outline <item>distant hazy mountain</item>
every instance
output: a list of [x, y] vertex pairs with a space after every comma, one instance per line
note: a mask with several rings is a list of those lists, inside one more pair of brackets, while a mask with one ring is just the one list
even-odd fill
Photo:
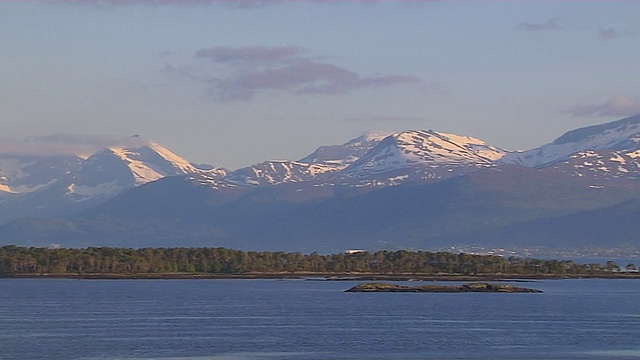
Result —
[[205, 174], [215, 178], [221, 178], [227, 174], [225, 169], [204, 169], [198, 168], [186, 160], [167, 149], [153, 142], [149, 142], [143, 145], [131, 148], [112, 147], [99, 151], [81, 163], [77, 168], [62, 179], [61, 184], [64, 188], [64, 196], [71, 201], [81, 201], [98, 197], [111, 197], [127, 189], [161, 179], [165, 177], [190, 174]]
[[216, 179], [226, 175], [226, 170], [214, 168], [199, 168], [160, 145], [149, 142], [128, 148], [112, 147], [101, 150], [85, 159], [79, 157], [17, 156], [5, 156], [0, 162], [3, 170], [5, 187], [10, 193], [18, 193], [0, 201], [0, 219], [5, 221], [25, 216], [64, 216], [95, 205], [128, 189], [169, 176], [196, 174]]
[[67, 173], [77, 167], [83, 159], [78, 156], [41, 156], [18, 154], [0, 154], [0, 192], [19, 194], [20, 193], [27, 193], [39, 190], [60, 179]]

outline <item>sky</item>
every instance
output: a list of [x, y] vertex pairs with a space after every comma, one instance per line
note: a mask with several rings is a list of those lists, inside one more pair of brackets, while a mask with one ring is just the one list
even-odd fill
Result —
[[9, 1], [0, 1], [0, 152], [91, 152], [135, 135], [157, 142], [191, 161], [235, 169], [268, 160], [300, 159], [322, 145], [340, 144], [367, 132], [386, 133], [415, 129], [432, 130], [476, 137], [507, 150], [529, 149], [554, 140], [569, 129], [616, 120], [640, 112], [640, 1], [505, 1], [239, 0], [107, 0], [69, 1], [53, 0]]

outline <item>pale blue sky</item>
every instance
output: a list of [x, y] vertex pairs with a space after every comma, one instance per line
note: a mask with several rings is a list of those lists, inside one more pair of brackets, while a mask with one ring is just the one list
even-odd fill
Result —
[[[14, 146], [37, 145], [49, 134], [73, 134], [81, 144], [102, 146], [116, 138], [137, 134], [158, 142], [190, 160], [233, 169], [270, 159], [298, 159], [322, 145], [342, 143], [365, 132], [427, 129], [473, 136], [507, 149], [527, 149], [552, 140], [565, 131], [582, 126], [609, 121], [640, 112], [640, 24], [640, 1], [279, 1], [137, 0], [69, 1], [0, 1], [0, 116], [2, 120], [1, 151]], [[60, 136], [61, 152], [71, 136]]]

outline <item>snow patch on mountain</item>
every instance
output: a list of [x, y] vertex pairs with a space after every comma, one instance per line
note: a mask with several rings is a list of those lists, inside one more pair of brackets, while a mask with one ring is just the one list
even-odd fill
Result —
[[79, 202], [98, 197], [113, 197], [126, 189], [123, 186], [119, 186], [117, 180], [103, 183], [94, 186], [87, 186], [71, 184], [67, 187], [67, 191], [65, 195], [66, 198], [74, 202]]
[[572, 154], [569, 158], [561, 162], [553, 164], [548, 168], [581, 177], [589, 177], [597, 179], [640, 179], [640, 158], [638, 158], [640, 150], [632, 152], [601, 150], [590, 150]]
[[251, 186], [274, 185], [284, 183], [291, 183], [308, 181], [321, 175], [337, 170], [337, 167], [324, 164], [314, 164], [292, 161], [268, 161], [256, 165], [238, 170], [233, 172], [223, 179], [224, 181], [239, 185]]

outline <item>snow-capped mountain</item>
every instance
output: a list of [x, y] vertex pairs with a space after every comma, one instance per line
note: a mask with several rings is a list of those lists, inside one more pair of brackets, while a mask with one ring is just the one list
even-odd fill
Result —
[[605, 150], [618, 152], [618, 154], [632, 153], [640, 149], [640, 115], [608, 123], [581, 128], [567, 132], [553, 142], [528, 151], [510, 153], [499, 160], [503, 163], [521, 165], [531, 167], [543, 167], [566, 160], [575, 154], [580, 158], [583, 151], [588, 156], [588, 151], [600, 151]]
[[403, 171], [408, 175], [416, 170], [426, 178], [434, 177], [438, 178], [447, 172], [452, 172], [464, 168], [470, 169], [491, 166], [506, 153], [505, 150], [489, 145], [483, 141], [476, 138], [432, 131], [413, 130], [395, 133], [385, 138], [374, 148], [340, 173], [344, 176], [351, 177], [369, 177], [385, 173]]
[[538, 168], [552, 169], [563, 173], [581, 177], [590, 177], [596, 179], [640, 179], [640, 116], [633, 116], [613, 122], [573, 130], [566, 133], [554, 141], [538, 148], [522, 152], [511, 153], [502, 158], [499, 162]]
[[366, 134], [351, 140], [341, 145], [322, 146], [309, 155], [297, 161], [267, 161], [234, 171], [224, 178], [225, 182], [241, 186], [250, 185], [254, 186], [273, 185], [284, 183], [297, 183], [311, 181], [327, 180], [335, 174], [357, 160], [377, 145], [385, 136], [376, 134]]
[[153, 142], [149, 142], [136, 147], [110, 147], [97, 152], [85, 160], [73, 171], [67, 174], [61, 181], [65, 188], [65, 198], [74, 201], [81, 201], [97, 197], [111, 197], [127, 189], [161, 179], [167, 176], [173, 176], [191, 174], [204, 174], [211, 178], [223, 178], [226, 174], [226, 170], [218, 168], [205, 169], [197, 167], [169, 150]]
[[[435, 241], [447, 246], [452, 241], [472, 241], [492, 245], [524, 239], [522, 244], [546, 245], [554, 241], [582, 245], [585, 233], [575, 230], [590, 225], [595, 215], [584, 217], [585, 212], [603, 210], [596, 215], [606, 214], [611, 207], [631, 203], [632, 207], [620, 206], [624, 221], [615, 223], [625, 225], [617, 244], [637, 245], [638, 207], [640, 200], [640, 115], [610, 123], [571, 131], [551, 143], [530, 151], [512, 154], [472, 137], [422, 130], [403, 131], [386, 136], [361, 137], [340, 145], [321, 147], [308, 156], [297, 161], [269, 161], [229, 173], [194, 165], [154, 143], [135, 141], [135, 146], [107, 148], [96, 153], [61, 175], [59, 179], [27, 194], [8, 194], [0, 199], [0, 223], [27, 217], [45, 217], [39, 221], [17, 220], [0, 227], [0, 241], [22, 244], [60, 243], [64, 246], [89, 246], [111, 244], [123, 246], [221, 246], [272, 249], [315, 251], [320, 249], [405, 247], [420, 248], [432, 246]], [[602, 236], [587, 244], [591, 246], [610, 241]], [[597, 226], [607, 226], [615, 218], [603, 217]], [[548, 233], [540, 237], [540, 223]]]
[[3, 173], [0, 177], [0, 196], [0, 223], [14, 218], [36, 216], [68, 215], [96, 205], [129, 189], [170, 176], [193, 175], [213, 182], [223, 177], [228, 173], [225, 169], [194, 165], [167, 149], [155, 143], [136, 138], [128, 141], [133, 146], [114, 146], [103, 149], [85, 159], [72, 156], [15, 156], [3, 155], [0, 159], [0, 169]]
[[394, 185], [411, 180], [439, 179], [472, 171], [482, 167], [489, 166], [504, 155], [505, 151], [472, 137], [428, 131], [405, 131], [388, 135], [368, 134], [351, 140], [345, 144], [321, 147], [306, 157], [297, 161], [268, 161], [230, 173], [223, 181], [238, 185], [251, 185], [260, 186], [286, 183], [319, 182], [349, 184], [359, 186], [377, 186]]
[[78, 166], [83, 159], [78, 156], [68, 155], [42, 156], [19, 154], [2, 154], [0, 157], [0, 192], [17, 194], [33, 192], [43, 188], [52, 183], [60, 179], [67, 173]]

